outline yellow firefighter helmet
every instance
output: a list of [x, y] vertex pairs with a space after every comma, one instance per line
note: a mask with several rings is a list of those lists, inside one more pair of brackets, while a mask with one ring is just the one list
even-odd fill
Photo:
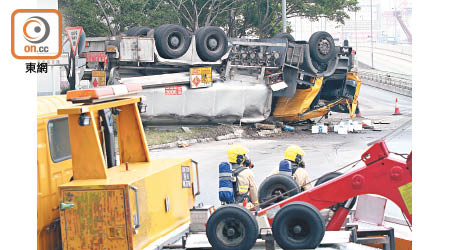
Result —
[[289, 145], [285, 152], [284, 159], [289, 160], [293, 162], [299, 163], [302, 162], [302, 159], [305, 153], [304, 152], [299, 146], [293, 145]]
[[240, 164], [240, 163], [244, 162], [245, 158], [245, 154], [249, 151], [245, 146], [238, 144], [234, 144], [229, 148], [227, 152], [228, 160], [231, 163], [236, 163]]

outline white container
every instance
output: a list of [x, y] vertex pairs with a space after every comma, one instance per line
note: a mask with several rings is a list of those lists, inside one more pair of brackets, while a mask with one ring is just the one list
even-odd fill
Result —
[[312, 133], [315, 134], [319, 133], [319, 126], [317, 125], [313, 125], [312, 128]]
[[348, 127], [344, 126], [339, 126], [338, 130], [338, 134], [347, 134], [348, 132]]
[[348, 132], [353, 132], [354, 130], [354, 126], [352, 124], [348, 124], [350, 125], [347, 125], [347, 128]]
[[319, 128], [319, 133], [328, 134], [328, 126], [324, 125], [320, 125]]
[[358, 122], [353, 124], [353, 129], [356, 131], [361, 131], [362, 129], [362, 124]]

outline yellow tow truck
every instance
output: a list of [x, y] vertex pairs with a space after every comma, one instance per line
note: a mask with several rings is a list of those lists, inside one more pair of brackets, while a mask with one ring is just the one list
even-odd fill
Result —
[[195, 196], [199, 194], [197, 163], [189, 158], [150, 159], [149, 153], [140, 114], [146, 107], [137, 93], [142, 89], [140, 85], [130, 84], [118, 86], [108, 86], [101, 88], [71, 91], [65, 96], [38, 97], [37, 133], [38, 175], [37, 211], [38, 221], [37, 228], [38, 250], [57, 249], [152, 249], [178, 238], [189, 229], [190, 209], [195, 205]]

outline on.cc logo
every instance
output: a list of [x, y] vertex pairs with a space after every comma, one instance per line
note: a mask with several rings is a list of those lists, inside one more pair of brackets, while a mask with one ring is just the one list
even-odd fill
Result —
[[23, 31], [25, 39], [29, 42], [32, 43], [36, 44], [44, 42], [48, 37], [50, 33], [50, 27], [48, 23], [44, 18], [38, 16], [35, 16], [28, 18], [24, 25], [23, 26]]
[[62, 54], [62, 17], [58, 10], [54, 9], [16, 9], [11, 15], [11, 54], [17, 59], [56, 59]]

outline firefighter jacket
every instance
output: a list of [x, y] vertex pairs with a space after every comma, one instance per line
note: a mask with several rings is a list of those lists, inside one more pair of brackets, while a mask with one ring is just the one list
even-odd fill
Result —
[[[238, 195], [243, 195], [248, 194], [249, 198], [249, 199], [254, 205], [258, 204], [258, 190], [253, 172], [253, 171], [248, 168], [246, 168], [246, 169], [240, 172], [237, 177], [237, 190]], [[232, 164], [234, 169], [238, 168], [240, 166], [237, 164]]]

